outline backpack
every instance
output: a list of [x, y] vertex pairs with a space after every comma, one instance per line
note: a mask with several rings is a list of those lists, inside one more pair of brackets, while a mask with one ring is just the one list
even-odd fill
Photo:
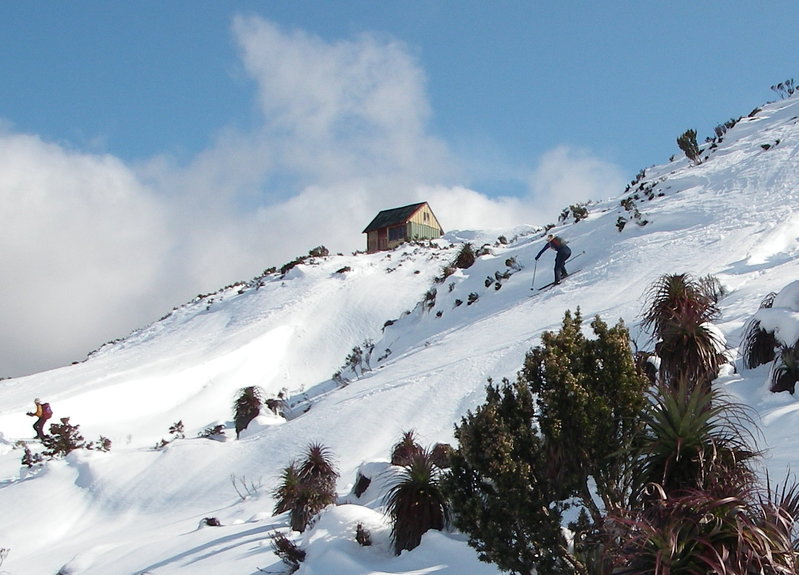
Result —
[[42, 403], [41, 406], [42, 412], [42, 416], [44, 419], [48, 419], [52, 417], [52, 410], [49, 404], [50, 403]]

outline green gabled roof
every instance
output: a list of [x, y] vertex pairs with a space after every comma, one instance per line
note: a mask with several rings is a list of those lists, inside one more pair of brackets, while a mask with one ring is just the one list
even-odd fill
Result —
[[403, 224], [420, 208], [426, 204], [426, 202], [422, 202], [401, 207], [380, 211], [368, 226], [364, 229], [362, 233], [367, 233], [379, 229], [395, 225]]

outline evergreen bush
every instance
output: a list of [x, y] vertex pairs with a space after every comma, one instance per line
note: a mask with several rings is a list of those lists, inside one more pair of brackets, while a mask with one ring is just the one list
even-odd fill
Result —
[[696, 130], [690, 129], [685, 132], [676, 140], [679, 147], [692, 162], [696, 164], [702, 164], [701, 152], [697, 143], [696, 136]]
[[[611, 329], [597, 317], [591, 324], [597, 339], [589, 340], [582, 333], [580, 311], [566, 313], [559, 333], [544, 332], [541, 346], [531, 349], [514, 384], [506, 380], [499, 386], [489, 383], [484, 404], [463, 418], [455, 433], [458, 443], [450, 458], [452, 466], [442, 482], [452, 504], [454, 524], [469, 535], [469, 544], [475, 548], [482, 559], [496, 563], [501, 569], [518, 573], [584, 573], [603, 568], [602, 537], [604, 510], [624, 508], [631, 495], [632, 459], [622, 454], [635, 442], [641, 427], [637, 417], [644, 403], [648, 380], [636, 369], [627, 330], [621, 322]], [[562, 531], [563, 512], [576, 505], [581, 509], [578, 520], [568, 525], [574, 533], [575, 546], [571, 551]]]

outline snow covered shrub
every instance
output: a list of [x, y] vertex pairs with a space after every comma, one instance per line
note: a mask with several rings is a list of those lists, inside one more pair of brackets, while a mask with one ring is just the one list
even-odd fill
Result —
[[173, 440], [180, 439], [185, 439], [184, 426], [182, 419], [172, 424], [169, 429], [169, 433], [173, 435]]
[[272, 538], [272, 546], [275, 553], [289, 568], [289, 573], [295, 573], [299, 568], [301, 563], [305, 560], [306, 552], [291, 541], [282, 533], [276, 533]]
[[263, 402], [263, 391], [258, 386], [248, 386], [240, 390], [239, 395], [234, 402], [233, 406], [236, 437], [238, 439], [242, 430], [247, 428], [250, 422], [259, 415]]
[[2, 564], [10, 552], [11, 548], [0, 548], [0, 566], [2, 566]]
[[[745, 368], [750, 369], [772, 362], [776, 356], [775, 350], [778, 346], [778, 342], [773, 332], [763, 328], [761, 321], [756, 314], [745, 323], [743, 330], [743, 334], [741, 339], [740, 350]], [[759, 310], [772, 308], [776, 292], [771, 292], [760, 303]]]
[[792, 395], [799, 380], [799, 340], [794, 335], [799, 332], [796, 315], [799, 310], [799, 281], [793, 281], [776, 294], [771, 292], [761, 303], [759, 309], [745, 325], [740, 347], [745, 367], [749, 369], [772, 362], [769, 376], [771, 392], [789, 391]]
[[225, 428], [223, 424], [217, 424], [217, 425], [205, 428], [204, 430], [198, 433], [198, 437], [215, 440], [221, 441], [225, 439]]
[[292, 530], [303, 532], [313, 517], [326, 506], [335, 503], [336, 499], [335, 485], [339, 475], [335, 468], [329, 449], [315, 442], [307, 447], [304, 460], [299, 463], [294, 462], [284, 469], [280, 484], [273, 494], [276, 500], [274, 514], [290, 511], [290, 522]]
[[435, 306], [437, 291], [435, 288], [430, 288], [426, 293], [423, 300], [424, 306], [426, 310], [430, 310]]
[[357, 475], [355, 485], [353, 489], [353, 494], [359, 498], [368, 489], [371, 484], [371, 478], [364, 475], [359, 472]]
[[442, 530], [448, 521], [448, 504], [439, 483], [440, 472], [433, 462], [428, 452], [424, 451], [413, 456], [405, 466], [399, 480], [390, 490], [387, 497], [387, 511], [392, 523], [391, 536], [396, 556], [404, 550], [412, 550], [420, 544], [422, 535], [431, 529]]
[[795, 93], [796, 89], [794, 78], [789, 79], [784, 81], [777, 84], [771, 86], [770, 89], [778, 94], [782, 99], [789, 97]]
[[696, 140], [697, 133], [694, 129], [689, 129], [680, 136], [677, 140], [678, 146], [693, 163], [698, 164], [702, 163], [701, 153]]
[[354, 346], [351, 353], [345, 359], [345, 363], [342, 369], [349, 369], [358, 377], [358, 369], [360, 369], [362, 375], [367, 371], [371, 371], [371, 357], [375, 347], [375, 343], [370, 339], [366, 339], [360, 346]]
[[86, 444], [86, 449], [99, 451], [106, 452], [110, 451], [112, 443], [110, 439], [101, 435], [97, 442], [92, 441]]
[[371, 546], [372, 544], [371, 534], [369, 530], [364, 528], [363, 524], [359, 522], [356, 527], [356, 534], [355, 538], [358, 543], [362, 546]]
[[467, 269], [473, 265], [477, 259], [471, 243], [465, 243], [461, 248], [459, 253], [454, 262], [454, 267], [462, 269]]
[[413, 457], [423, 452], [423, 447], [416, 441], [414, 430], [403, 432], [401, 440], [392, 447], [391, 458], [392, 465], [401, 466], [407, 465], [411, 461]]
[[475, 292], [471, 292], [468, 297], [467, 300], [467, 305], [471, 305], [476, 302], [479, 298], [479, 294]]
[[37, 465], [41, 464], [43, 462], [43, 458], [41, 453], [33, 453], [27, 445], [23, 444], [22, 445], [24, 452], [21, 462], [22, 464], [30, 469]]
[[159, 450], [164, 448], [172, 442], [178, 439], [185, 439], [184, 426], [182, 420], [180, 420], [172, 424], [169, 429], [169, 433], [173, 436], [169, 439], [161, 439], [154, 447], [155, 450]]
[[311, 257], [325, 257], [329, 255], [329, 250], [325, 246], [321, 245], [310, 250], [309, 249], [308, 255]]
[[560, 224], [565, 224], [571, 215], [576, 223], [587, 218], [589, 213], [585, 203], [571, 205], [564, 209], [558, 219]]
[[73, 425], [69, 423], [69, 417], [63, 417], [60, 424], [54, 423], [50, 425], [50, 434], [43, 437], [42, 442], [45, 448], [44, 455], [51, 458], [59, 456], [65, 456], [76, 449], [85, 447], [84, 437], [80, 434], [79, 425]]

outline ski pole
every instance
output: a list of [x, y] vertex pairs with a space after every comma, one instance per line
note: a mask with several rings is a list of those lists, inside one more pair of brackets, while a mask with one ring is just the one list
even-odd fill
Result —
[[537, 258], [535, 261], [533, 277], [530, 290], [531, 289], [532, 291], [534, 288], [535, 279], [537, 267], [537, 260], [538, 262]]

